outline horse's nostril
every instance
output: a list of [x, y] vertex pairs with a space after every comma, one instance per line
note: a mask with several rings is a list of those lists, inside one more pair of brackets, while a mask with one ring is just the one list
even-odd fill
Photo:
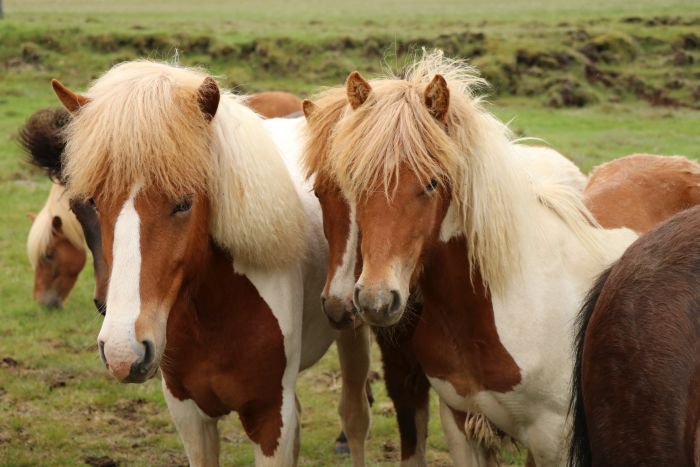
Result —
[[150, 366], [153, 361], [154, 357], [154, 347], [153, 343], [149, 340], [141, 341], [145, 348], [145, 353], [141, 363], [142, 367], [146, 368]]
[[353, 303], [355, 307], [356, 310], [360, 310], [361, 308], [359, 301], [359, 295], [361, 290], [361, 286], [360, 285], [356, 285], [354, 289], [353, 298]]
[[396, 290], [391, 290], [391, 293], [392, 301], [389, 307], [389, 312], [392, 313], [398, 310], [401, 301], [399, 292]]

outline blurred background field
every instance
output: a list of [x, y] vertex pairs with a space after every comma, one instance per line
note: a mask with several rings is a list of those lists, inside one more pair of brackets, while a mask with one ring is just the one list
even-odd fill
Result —
[[[152, 0], [92, 1], [4, 0], [5, 18], [0, 21], [0, 362], [0, 465], [72, 465], [113, 460], [123, 465], [183, 465], [187, 462], [162, 400], [157, 380], [141, 386], [115, 384], [99, 362], [95, 340], [101, 322], [91, 302], [92, 272], [87, 268], [63, 311], [47, 312], [31, 302], [32, 274], [23, 248], [30, 223], [25, 214], [39, 210], [49, 190], [48, 180], [25, 162], [14, 138], [17, 128], [35, 109], [58, 104], [48, 83], [52, 77], [80, 90], [112, 64], [145, 56], [209, 68], [223, 85], [245, 93], [266, 90], [288, 90], [305, 96], [322, 86], [339, 85], [354, 68], [369, 76], [406, 64], [421, 47], [440, 47], [450, 56], [466, 58], [479, 67], [493, 86], [489, 92], [493, 110], [520, 135], [539, 137], [587, 170], [600, 162], [634, 152], [700, 156], [700, 2], [693, 0], [652, 1], [594, 0], [440, 1], [281, 1]], [[340, 382], [337, 360], [333, 351], [301, 379], [299, 392], [303, 407], [301, 465], [335, 465], [348, 461], [333, 454], [333, 442], [339, 426], [336, 408]], [[399, 459], [398, 436], [390, 403], [379, 378], [372, 384], [377, 400], [368, 448], [371, 464], [394, 463]], [[223, 465], [249, 465], [253, 454], [234, 416], [223, 423]], [[450, 464], [433, 403], [429, 460], [436, 465]], [[520, 454], [507, 451], [504, 463], [522, 463]], [[372, 368], [381, 375], [378, 359]]]

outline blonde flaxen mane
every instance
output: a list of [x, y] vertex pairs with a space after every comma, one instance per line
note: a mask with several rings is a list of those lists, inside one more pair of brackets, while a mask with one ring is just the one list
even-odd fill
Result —
[[[538, 186], [526, 173], [513, 154], [513, 136], [506, 126], [485, 109], [478, 94], [486, 84], [475, 69], [461, 61], [445, 58], [440, 50], [424, 53], [400, 80], [396, 75], [370, 81], [372, 89], [364, 103], [341, 119], [333, 132], [328, 163], [341, 188], [355, 198], [382, 187], [390, 197], [391, 187], [401, 167], [409, 167], [425, 182], [433, 178], [449, 183], [453, 199], [458, 205], [462, 227], [468, 246], [470, 270], [478, 268], [486, 286], [497, 292], [504, 292], [514, 273], [521, 272], [522, 232], [533, 220], [528, 217], [537, 204], [551, 208], [594, 251], [599, 248], [594, 236], [586, 230], [592, 224], [577, 192], [569, 186]], [[429, 113], [424, 101], [424, 91], [436, 74], [442, 75], [451, 93], [444, 126]]]
[[240, 103], [240, 97], [223, 91], [214, 119], [209, 122], [199, 108], [198, 91], [207, 75], [200, 70], [151, 61], [142, 60], [117, 65], [96, 81], [86, 94], [91, 101], [79, 110], [68, 127], [63, 174], [71, 195], [80, 198], [98, 196], [103, 203], [114, 202], [138, 182], [145, 189], [153, 188], [176, 200], [184, 195], [199, 194], [208, 197], [211, 210], [210, 232], [214, 240], [231, 254], [235, 260], [267, 268], [282, 267], [303, 256], [305, 245], [305, 214], [284, 162], [257, 115]]
[[70, 209], [68, 197], [63, 186], [57, 183], [53, 183], [45, 204], [34, 220], [27, 239], [27, 251], [31, 266], [35, 268], [41, 256], [45, 254], [51, 242], [53, 217], [58, 216], [62, 220], [61, 230], [66, 237], [76, 248], [85, 249], [85, 242], [82, 228], [78, 220]]

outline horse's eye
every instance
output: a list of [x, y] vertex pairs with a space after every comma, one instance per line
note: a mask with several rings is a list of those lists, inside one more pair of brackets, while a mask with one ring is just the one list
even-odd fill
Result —
[[89, 206], [94, 210], [97, 211], [97, 207], [95, 202], [93, 198], [89, 198], [87, 201]]
[[186, 212], [190, 210], [192, 206], [192, 197], [193, 196], [189, 195], [183, 198], [175, 205], [173, 209], [172, 214], [178, 214], [176, 213]]
[[315, 197], [320, 199], [320, 197], [317, 191], [315, 189], [313, 192]]
[[433, 191], [438, 187], [438, 183], [437, 179], [433, 178], [431, 178], [430, 183], [426, 185], [425, 190], [425, 191], [429, 193]]
[[54, 258], [55, 254], [53, 250], [48, 250], [44, 255], [44, 259], [47, 260], [51, 260]]

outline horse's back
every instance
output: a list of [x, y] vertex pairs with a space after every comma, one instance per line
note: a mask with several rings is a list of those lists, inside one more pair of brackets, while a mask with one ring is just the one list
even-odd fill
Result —
[[693, 465], [700, 453], [698, 423], [700, 415], [700, 253], [700, 206], [679, 214], [633, 244], [611, 270], [596, 304], [585, 333], [581, 371], [583, 398], [593, 465]]
[[638, 232], [645, 232], [681, 210], [700, 203], [700, 165], [681, 156], [663, 156], [644, 154], [634, 154], [608, 162], [597, 167], [592, 171], [587, 185], [584, 190], [584, 199], [591, 212], [601, 225], [610, 228], [626, 226]]
[[279, 91], [265, 91], [247, 96], [245, 100], [246, 105], [254, 110], [263, 117], [270, 118], [284, 117], [302, 110], [302, 101], [295, 95], [287, 92]]
[[516, 154], [525, 164], [525, 168], [529, 174], [537, 180], [548, 180], [570, 186], [580, 193], [586, 185], [588, 179], [573, 162], [554, 149], [542, 146], [534, 146], [519, 144], [514, 144], [513, 148]]

